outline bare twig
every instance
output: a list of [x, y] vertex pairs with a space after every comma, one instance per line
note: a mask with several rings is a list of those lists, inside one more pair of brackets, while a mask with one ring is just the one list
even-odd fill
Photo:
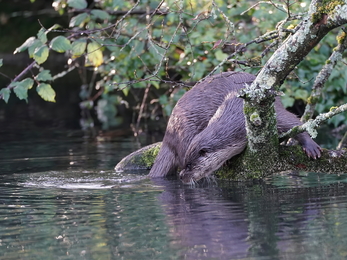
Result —
[[139, 112], [136, 124], [136, 128], [134, 132], [135, 136], [139, 135], [138, 134], [140, 124], [142, 116], [145, 106], [148, 94], [150, 88], [150, 84], [147, 84], [147, 87], [146, 87], [142, 101]]
[[311, 119], [314, 113], [316, 105], [322, 93], [322, 89], [330, 76], [337, 62], [341, 60], [343, 52], [347, 49], [347, 37], [345, 32], [343, 31], [338, 38], [340, 39], [338, 46], [334, 50], [334, 51], [329, 58], [325, 63], [325, 64], [317, 76], [314, 83], [312, 87], [312, 91], [305, 109], [305, 111], [301, 119], [302, 122], [306, 122]]
[[242, 45], [241, 46], [240, 48], [237, 48], [235, 52], [231, 54], [222, 61], [207, 75], [203, 78], [198, 81], [197, 83], [203, 82], [204, 80], [212, 75], [228, 61], [230, 60], [239, 53], [240, 53], [248, 46], [254, 43], [258, 44], [260, 43], [274, 39], [278, 37], [278, 35], [277, 31], [271, 31], [249, 42]]
[[343, 137], [339, 143], [336, 149], [339, 150], [340, 150], [347, 147], [347, 133], [346, 131]]

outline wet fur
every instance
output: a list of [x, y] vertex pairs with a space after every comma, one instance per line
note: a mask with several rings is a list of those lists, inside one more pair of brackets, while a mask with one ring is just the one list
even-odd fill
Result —
[[[247, 145], [246, 134], [243, 110], [243, 100], [237, 97], [237, 92], [247, 84], [251, 84], [256, 76], [247, 73], [239, 72], [225, 72], [214, 76], [195, 86], [182, 97], [176, 105], [169, 120], [160, 151], [149, 174], [150, 177], [162, 177], [173, 174], [176, 174], [178, 169], [182, 169], [180, 176], [183, 182], [192, 182], [208, 176], [214, 171], [218, 169], [226, 160], [242, 152]], [[277, 116], [277, 127], [280, 132], [286, 131], [296, 125], [301, 124], [297, 117], [284, 109], [278, 97], [275, 103], [275, 108]], [[319, 146], [309, 137], [307, 133], [302, 133], [296, 137], [308, 155], [312, 157], [320, 157]]]

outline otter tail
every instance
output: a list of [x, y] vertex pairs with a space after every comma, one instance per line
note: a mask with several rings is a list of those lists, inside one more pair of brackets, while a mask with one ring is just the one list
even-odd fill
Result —
[[177, 172], [178, 165], [177, 158], [173, 151], [168, 146], [163, 143], [163, 144], [157, 156], [148, 176], [152, 178], [159, 177], [164, 177], [170, 175], [176, 174]]

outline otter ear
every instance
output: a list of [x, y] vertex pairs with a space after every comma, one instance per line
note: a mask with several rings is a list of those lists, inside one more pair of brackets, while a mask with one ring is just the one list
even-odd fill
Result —
[[201, 156], [205, 156], [207, 151], [205, 149], [201, 149], [199, 152], [200, 157]]

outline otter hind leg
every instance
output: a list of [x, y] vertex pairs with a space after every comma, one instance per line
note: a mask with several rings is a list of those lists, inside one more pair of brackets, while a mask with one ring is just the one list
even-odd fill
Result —
[[[281, 103], [281, 105], [276, 106], [277, 119], [277, 123], [278, 131], [281, 132], [285, 132], [289, 130], [293, 127], [298, 125], [302, 125], [302, 123], [297, 117], [297, 116], [284, 109], [284, 108]], [[322, 150], [320, 146], [307, 134], [309, 133], [304, 132], [294, 137], [300, 144], [308, 157], [315, 159], [319, 158], [321, 155]]]
[[152, 167], [148, 176], [152, 178], [170, 176], [168, 175], [173, 175], [177, 173], [178, 164], [175, 153], [169, 147], [163, 143], [163, 144]]

